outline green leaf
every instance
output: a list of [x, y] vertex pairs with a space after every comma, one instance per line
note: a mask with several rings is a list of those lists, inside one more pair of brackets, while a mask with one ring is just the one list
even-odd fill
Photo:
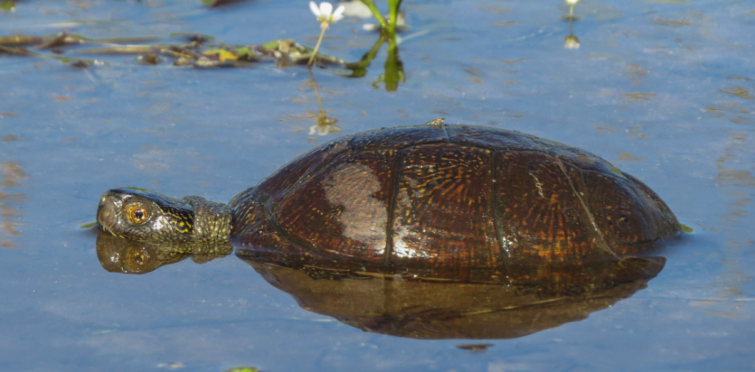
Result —
[[285, 39], [277, 39], [279, 40], [275, 40], [267, 42], [262, 44], [262, 47], [266, 49], [270, 49], [272, 50], [277, 49], [282, 40], [287, 40]]
[[251, 61], [258, 59], [257, 58], [256, 54], [248, 47], [243, 47], [235, 50], [235, 53], [238, 58], [238, 59], [242, 60]]

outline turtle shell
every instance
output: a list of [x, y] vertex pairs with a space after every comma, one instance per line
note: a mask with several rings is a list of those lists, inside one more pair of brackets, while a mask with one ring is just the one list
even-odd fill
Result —
[[304, 155], [282, 168], [258, 185], [237, 195], [229, 204], [236, 210], [233, 235], [242, 246], [257, 249], [301, 253], [326, 259], [343, 258], [396, 266], [471, 267], [491, 268], [514, 264], [553, 262], [589, 262], [645, 253], [656, 247], [658, 242], [679, 235], [679, 223], [665, 203], [641, 181], [620, 171], [599, 157], [583, 150], [517, 132], [481, 127], [442, 124], [382, 129], [339, 138]]

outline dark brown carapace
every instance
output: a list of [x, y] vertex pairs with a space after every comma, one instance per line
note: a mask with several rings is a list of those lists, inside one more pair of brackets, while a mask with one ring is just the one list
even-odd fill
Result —
[[260, 184], [237, 195], [229, 205], [234, 210], [232, 237], [245, 248], [286, 252], [297, 251], [324, 258], [350, 258], [373, 264], [389, 264], [398, 266], [471, 267], [500, 267], [514, 264], [600, 261], [649, 252], [657, 242], [680, 235], [680, 224], [665, 203], [651, 190], [635, 178], [621, 172], [599, 157], [582, 150], [521, 133], [480, 127], [445, 125], [441, 121], [429, 125], [378, 130], [340, 138], [301, 157], [278, 171]]

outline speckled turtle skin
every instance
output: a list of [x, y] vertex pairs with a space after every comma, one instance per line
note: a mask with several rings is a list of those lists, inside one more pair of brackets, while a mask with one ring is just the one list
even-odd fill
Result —
[[650, 252], [661, 242], [680, 235], [680, 225], [671, 210], [651, 189], [635, 178], [618, 170], [606, 161], [586, 151], [521, 133], [482, 127], [444, 124], [440, 121], [428, 125], [382, 129], [339, 138], [304, 155], [282, 168], [259, 184], [237, 195], [228, 205], [233, 211], [231, 238], [244, 248], [320, 257], [324, 259], [351, 259], [374, 265], [493, 268], [528, 263], [574, 263], [616, 259]]

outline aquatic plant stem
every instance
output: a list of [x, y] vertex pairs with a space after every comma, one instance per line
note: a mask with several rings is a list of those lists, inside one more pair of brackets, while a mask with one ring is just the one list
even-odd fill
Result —
[[350, 77], [364, 77], [367, 73], [367, 69], [375, 58], [381, 47], [383, 43], [387, 40], [387, 36], [380, 32], [380, 36], [378, 40], [367, 53], [366, 52], [359, 61], [346, 64], [346, 69], [352, 70], [352, 74], [346, 76]]
[[395, 35], [399, 10], [402, 0], [388, 0], [389, 10], [389, 25], [388, 27], [390, 35]]
[[323, 23], [321, 26], [322, 30], [317, 43], [308, 62], [308, 66], [312, 66], [313, 63], [317, 54], [322, 41], [324, 37], [324, 34], [328, 27], [327, 23]]
[[573, 35], [573, 17], [570, 16], [569, 19], [569, 35]]
[[388, 26], [386, 21], [381, 14], [379, 10], [376, 6], [372, 0], [361, 0], [361, 2], [367, 6], [370, 10], [380, 25], [382, 29], [387, 29]]
[[309, 73], [314, 89], [318, 104], [319, 110], [319, 115], [317, 120], [316, 118], [316, 122], [319, 126], [325, 124], [326, 114], [324, 110], [322, 105], [322, 101], [320, 96], [318, 86], [316, 82], [315, 78], [311, 69], [309, 69]]
[[388, 39], [389, 46], [388, 49], [388, 55], [384, 67], [383, 81], [385, 84], [385, 88], [387, 92], [396, 91], [398, 88], [399, 82], [405, 81], [405, 76], [403, 70], [403, 65], [398, 55], [398, 44], [396, 44], [395, 36]]

